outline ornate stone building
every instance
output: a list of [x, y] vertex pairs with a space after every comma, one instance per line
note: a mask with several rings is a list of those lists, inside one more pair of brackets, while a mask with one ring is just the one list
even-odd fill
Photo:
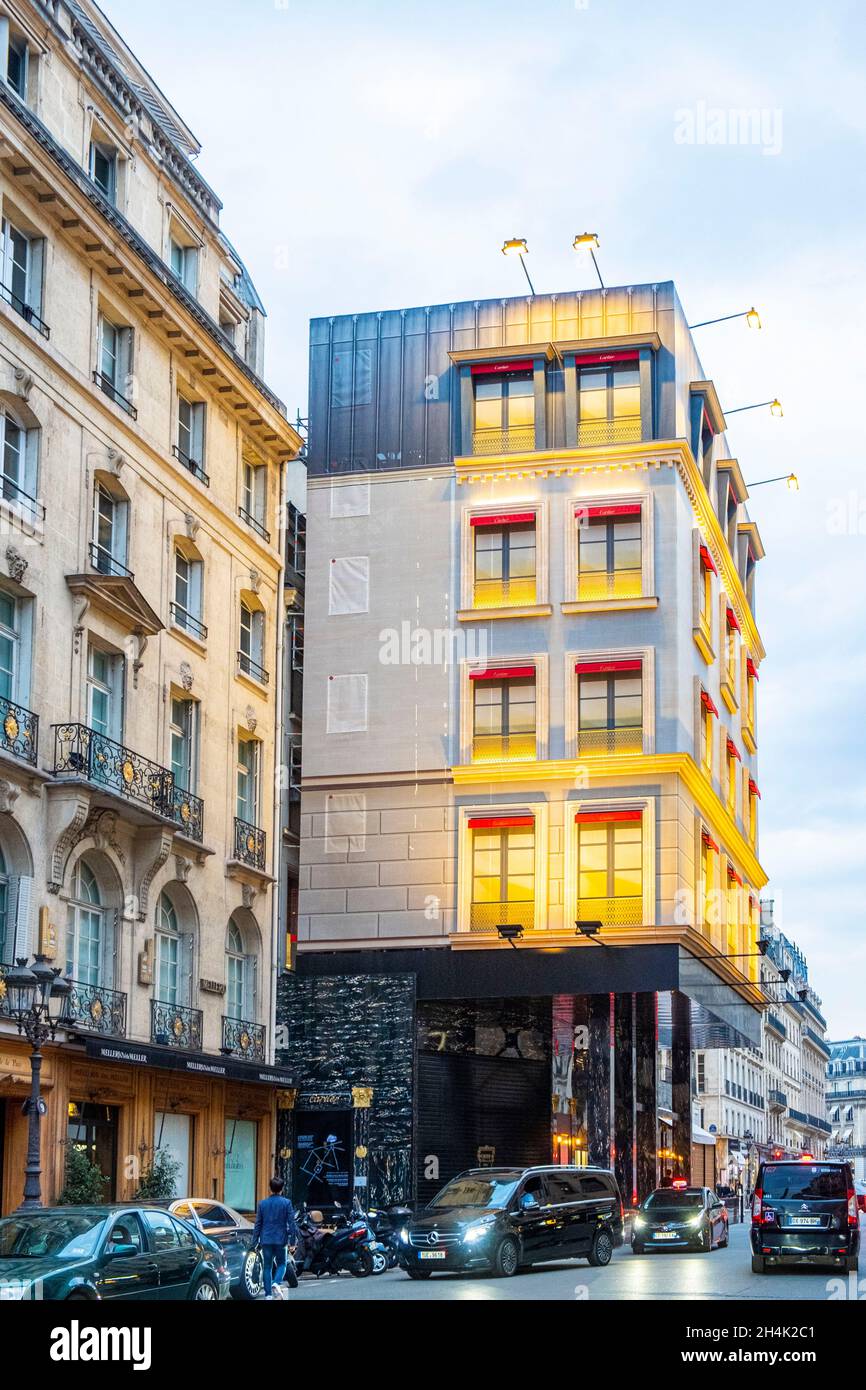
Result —
[[[0, 5], [0, 453], [0, 963], [41, 952], [74, 981], [70, 1025], [46, 1055], [43, 1142], [46, 1196], [57, 1195], [69, 1138], [102, 1164], [111, 1196], [128, 1197], [158, 1148], [169, 1148], [181, 1165], [179, 1186], [249, 1207], [274, 1164], [276, 1108], [290, 1078], [272, 1066], [277, 862], [275, 751], [283, 667], [283, 495], [287, 466], [302, 442], [262, 377], [264, 310], [242, 262], [219, 228], [220, 201], [195, 167], [198, 141], [97, 7], [86, 0], [4, 0]], [[20, 1106], [29, 1073], [28, 1053], [0, 1000], [0, 1190], [4, 1212], [18, 1203], [26, 1129]]]

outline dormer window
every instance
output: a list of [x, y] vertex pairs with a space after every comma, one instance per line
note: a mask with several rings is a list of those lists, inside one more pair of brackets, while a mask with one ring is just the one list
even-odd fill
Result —
[[531, 361], [499, 364], [481, 364], [471, 368], [474, 392], [473, 455], [495, 455], [508, 452], [532, 451], [535, 447], [535, 406], [533, 365]]

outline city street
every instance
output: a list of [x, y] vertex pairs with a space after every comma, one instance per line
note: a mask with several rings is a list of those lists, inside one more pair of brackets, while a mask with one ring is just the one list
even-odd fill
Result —
[[707, 1254], [663, 1252], [634, 1256], [629, 1245], [621, 1248], [607, 1268], [590, 1268], [583, 1260], [544, 1265], [510, 1279], [495, 1279], [483, 1274], [468, 1276], [437, 1276], [424, 1283], [412, 1282], [400, 1269], [360, 1281], [347, 1276], [315, 1282], [305, 1278], [289, 1298], [303, 1302], [323, 1300], [532, 1300], [639, 1299], [655, 1300], [700, 1299], [825, 1301], [829, 1298], [828, 1282], [842, 1279], [850, 1292], [849, 1275], [831, 1270], [787, 1270], [761, 1276], [751, 1274], [747, 1223], [731, 1226], [730, 1246]]

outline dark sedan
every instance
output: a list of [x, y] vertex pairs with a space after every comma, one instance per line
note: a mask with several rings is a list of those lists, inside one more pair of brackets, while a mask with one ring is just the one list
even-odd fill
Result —
[[0, 1220], [0, 1296], [3, 1300], [94, 1301], [115, 1299], [216, 1301], [228, 1297], [230, 1280], [223, 1252], [215, 1243], [169, 1213], [145, 1207], [119, 1205], [41, 1209], [17, 1214]]
[[649, 1249], [689, 1249], [708, 1252], [728, 1244], [728, 1214], [724, 1205], [709, 1188], [684, 1186], [658, 1189], [647, 1197], [635, 1216], [632, 1225], [632, 1249], [635, 1254], [642, 1254]]

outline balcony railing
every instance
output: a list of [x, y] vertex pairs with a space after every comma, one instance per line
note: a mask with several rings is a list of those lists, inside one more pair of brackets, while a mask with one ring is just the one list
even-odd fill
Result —
[[111, 379], [97, 369], [93, 371], [93, 380], [100, 390], [129, 415], [133, 419], [137, 419], [137, 409], [131, 401], [119, 391]]
[[577, 920], [584, 922], [600, 922], [605, 926], [635, 926], [643, 924], [643, 896], [619, 896], [608, 898], [581, 899], [578, 903]]
[[627, 753], [641, 753], [643, 749], [643, 731], [641, 727], [622, 727], [610, 729], [579, 730], [579, 756]]
[[771, 1088], [767, 1093], [767, 1097], [770, 1108], [781, 1109], [786, 1109], [788, 1104], [786, 1094], [780, 1090]]
[[266, 1055], [266, 1026], [235, 1018], [224, 1016], [222, 1023], [222, 1050], [224, 1054], [240, 1057], [249, 1061], [264, 1062]]
[[825, 1120], [810, 1113], [807, 1117], [809, 1127], [826, 1134], [831, 1133], [831, 1125]]
[[110, 551], [93, 541], [89, 548], [89, 555], [91, 566], [101, 574], [127, 578], [134, 581], [135, 576], [131, 570], [112, 555]]
[[37, 763], [39, 717], [22, 706], [9, 701], [0, 700], [0, 750], [14, 755], [34, 765]]
[[3, 473], [0, 477], [0, 496], [10, 511], [19, 515], [28, 525], [34, 525], [45, 518], [46, 510], [43, 503], [26, 492], [9, 476]]
[[636, 442], [642, 439], [642, 426], [640, 416], [624, 416], [617, 419], [606, 421], [588, 421], [580, 423], [578, 429], [578, 447], [587, 447], [625, 442]]
[[494, 456], [505, 453], [534, 451], [535, 447], [535, 429], [534, 425], [503, 429], [477, 429], [473, 431], [472, 451], [474, 456]]
[[151, 1003], [151, 1041], [158, 1045], [167, 1046], [185, 1050], [200, 1051], [202, 1047], [202, 1024], [203, 1016], [201, 1010], [168, 1003], [154, 999]]
[[5, 976], [12, 967], [12, 962], [7, 962], [0, 960], [0, 1017], [8, 1017], [9, 1013], [9, 1008], [5, 983]]
[[191, 473], [201, 482], [205, 485], [209, 487], [210, 481], [209, 477], [199, 462], [189, 457], [178, 445], [173, 445], [173, 451], [174, 457]]
[[238, 670], [266, 686], [269, 682], [269, 672], [248, 654], [242, 651], [237, 651]]
[[534, 577], [508, 580], [476, 580], [474, 585], [473, 606], [477, 609], [493, 609], [503, 607], [515, 607], [536, 604], [537, 581]]
[[70, 723], [54, 725], [55, 741], [54, 776], [82, 779], [175, 824], [184, 835], [198, 842], [203, 840], [203, 800], [176, 785], [173, 773], [85, 725]]
[[72, 987], [67, 1006], [66, 1021], [70, 1026], [109, 1036], [125, 1037], [127, 998], [126, 994], [115, 990], [71, 980]]
[[766, 1015], [766, 1020], [767, 1026], [773, 1029], [783, 1038], [787, 1038], [787, 1029], [785, 1024], [773, 1011], [768, 1011]]
[[623, 569], [610, 572], [601, 571], [580, 574], [578, 581], [578, 602], [594, 602], [613, 599], [624, 600], [642, 597], [643, 590], [641, 569]]
[[21, 299], [6, 284], [0, 284], [0, 297], [6, 302], [27, 322], [33, 327], [47, 340], [50, 336], [50, 329], [31, 306]]
[[242, 507], [238, 507], [238, 514], [244, 522], [252, 528], [265, 542], [269, 543], [271, 539], [270, 533], [260, 521], [252, 514]]
[[478, 763], [490, 763], [504, 761], [530, 761], [536, 759], [537, 741], [535, 730], [531, 732], [507, 735], [474, 735], [472, 749], [472, 761]]
[[809, 1118], [807, 1114], [798, 1110], [793, 1108], [789, 1108], [787, 1118], [799, 1124], [809, 1126]]
[[831, 1050], [826, 1042], [820, 1035], [807, 1025], [802, 1025], [802, 1033], [805, 1038], [827, 1058], [831, 1057]]
[[266, 832], [259, 828], [235, 816], [234, 855], [235, 860], [263, 872], [266, 867]]
[[519, 900], [521, 901], [472, 903], [470, 911], [470, 931], [481, 933], [495, 933], [499, 926], [517, 925], [529, 931], [534, 927], [535, 906], [533, 901]]
[[207, 627], [177, 602], [172, 601], [170, 605], [170, 614], [173, 625], [177, 626], [203, 641], [207, 639], [208, 631]]

